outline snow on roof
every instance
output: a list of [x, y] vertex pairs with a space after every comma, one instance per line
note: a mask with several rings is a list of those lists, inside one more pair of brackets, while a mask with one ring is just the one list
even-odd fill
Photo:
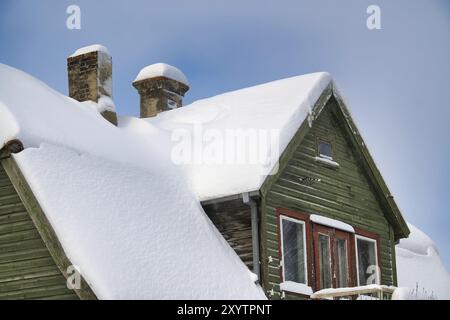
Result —
[[[208, 161], [207, 148], [194, 150], [191, 163], [183, 163], [193, 188], [201, 200], [213, 199], [246, 192], [258, 190], [267, 176], [276, 165], [280, 155], [307, 117], [323, 91], [332, 82], [329, 73], [314, 73], [271, 82], [197, 101], [184, 107], [161, 113], [155, 117], [141, 120], [171, 135], [173, 146], [179, 145], [178, 136], [188, 134], [194, 142], [199, 139], [206, 141], [215, 137], [226, 141], [214, 144], [213, 148], [218, 147], [217, 154], [222, 154], [222, 159], [220, 156]], [[246, 146], [236, 141], [250, 141]], [[227, 156], [234, 159], [225, 159]], [[240, 156], [243, 161], [238, 161]]]
[[169, 150], [162, 147], [164, 136], [157, 128], [145, 128], [147, 133], [153, 130], [159, 141], [148, 141], [147, 137], [137, 135], [140, 125], [147, 127], [144, 122], [139, 122], [132, 131], [115, 127], [101, 117], [96, 108], [63, 96], [29, 75], [0, 63], [0, 147], [12, 139], [20, 139], [27, 149], [14, 156], [56, 233], [69, 259], [77, 266], [98, 297], [105, 299], [119, 298], [242, 299], [264, 299], [262, 291], [254, 283], [247, 268], [205, 215], [196, 197], [185, 182], [184, 173], [169, 160]]
[[[262, 298], [262, 293], [254, 284], [245, 266], [204, 214], [198, 199], [209, 199], [258, 189], [272, 166], [258, 163], [253, 165], [219, 165], [201, 163], [179, 166], [173, 164], [173, 133], [180, 128], [191, 134], [200, 129], [215, 129], [218, 133], [231, 129], [249, 128], [265, 130], [275, 129], [280, 131], [278, 151], [282, 152], [310, 112], [311, 108], [331, 79], [327, 73], [319, 73], [290, 78], [228, 93], [195, 102], [188, 106], [159, 114], [156, 118], [144, 119], [121, 117], [119, 129], [103, 119], [94, 105], [75, 101], [56, 92], [43, 83], [16, 69], [0, 64], [0, 147], [12, 139], [20, 139], [27, 149], [14, 156], [58, 236], [70, 260], [81, 268], [82, 273], [100, 298]], [[410, 224], [411, 235], [396, 247], [399, 286], [424, 288], [441, 298], [450, 298], [450, 279], [430, 238]], [[276, 154], [267, 152], [268, 164]]]
[[450, 277], [443, 264], [434, 242], [430, 238], [430, 237], [413, 225], [408, 223], [411, 233], [409, 237], [405, 239], [401, 239], [399, 244], [396, 247], [396, 260], [397, 266], [398, 286], [403, 287], [407, 287], [413, 289], [418, 289], [418, 295], [425, 294], [429, 296], [432, 295], [440, 299], [450, 299]]
[[138, 81], [151, 78], [158, 77], [164, 77], [172, 79], [187, 85], [189, 85], [188, 81], [186, 77], [181, 70], [173, 66], [163, 63], [156, 63], [143, 68], [138, 74], [134, 81]]
[[80, 48], [75, 51], [70, 57], [73, 57], [84, 54], [97, 51], [102, 52], [110, 56], [111, 56], [108, 49], [104, 46], [99, 44], [93, 44], [95, 45], [91, 45]]

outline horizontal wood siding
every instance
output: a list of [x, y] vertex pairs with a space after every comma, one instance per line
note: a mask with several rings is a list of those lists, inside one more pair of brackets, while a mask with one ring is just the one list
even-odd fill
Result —
[[[393, 258], [393, 240], [392, 229], [386, 219], [373, 187], [366, 175], [359, 159], [346, 136], [344, 129], [332, 111], [332, 105], [326, 107], [302, 141], [290, 154], [286, 165], [279, 176], [267, 191], [263, 203], [264, 222], [262, 239], [265, 243], [263, 252], [265, 260], [263, 274], [265, 278], [264, 283], [268, 291], [274, 289], [275, 297], [279, 297], [280, 267], [278, 233], [276, 213], [276, 208], [286, 208], [291, 210], [309, 214], [318, 214], [345, 222], [363, 230], [378, 234], [380, 241], [380, 257], [381, 261], [382, 284], [390, 285], [394, 283], [395, 277], [392, 264]], [[334, 157], [340, 166], [336, 170], [314, 161], [317, 154], [316, 143], [318, 137], [328, 137], [334, 144]], [[302, 183], [301, 179], [306, 177], [320, 180], [320, 182]], [[335, 104], [335, 100], [330, 100], [328, 104]], [[268, 263], [269, 257], [272, 262]]]
[[36, 228], [0, 163], [0, 299], [78, 299], [77, 295], [66, 287], [66, 280], [56, 265], [40, 236]]
[[203, 207], [207, 215], [230, 245], [236, 252], [244, 263], [247, 265], [250, 270], [253, 270], [252, 242], [251, 223], [251, 218], [250, 207], [243, 203], [242, 199], [228, 201], [214, 204], [203, 205]]

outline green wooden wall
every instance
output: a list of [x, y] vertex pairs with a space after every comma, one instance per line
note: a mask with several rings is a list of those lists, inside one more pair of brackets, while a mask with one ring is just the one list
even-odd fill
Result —
[[203, 205], [203, 208], [205, 212], [216, 227], [229, 244], [235, 251], [250, 270], [253, 270], [253, 257], [252, 242], [251, 219], [250, 207], [246, 204], [244, 204], [242, 199], [237, 199], [213, 204]]
[[66, 280], [56, 265], [40, 236], [37, 230], [1, 164], [0, 165], [0, 299], [78, 299], [77, 295], [66, 287]]
[[[395, 284], [395, 260], [393, 230], [384, 216], [383, 211], [372, 186], [364, 171], [363, 166], [350, 143], [342, 123], [332, 111], [336, 103], [335, 99], [330, 99], [327, 106], [300, 143], [288, 156], [287, 164], [267, 191], [262, 201], [262, 261], [263, 283], [266, 290], [275, 290], [274, 298], [279, 298], [280, 268], [277, 229], [276, 209], [281, 207], [308, 214], [318, 214], [345, 222], [355, 227], [379, 234], [381, 245], [381, 283], [388, 285]], [[334, 142], [334, 158], [341, 166], [337, 169], [329, 168], [313, 160], [317, 154], [316, 143], [317, 137], [327, 137]], [[306, 186], [300, 182], [301, 177], [317, 178], [322, 180]], [[273, 260], [270, 264], [268, 261], [269, 255]], [[298, 135], [296, 139], [303, 138]]]

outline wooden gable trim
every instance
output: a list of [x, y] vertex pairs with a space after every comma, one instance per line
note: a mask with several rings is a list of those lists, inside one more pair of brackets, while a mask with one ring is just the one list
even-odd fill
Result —
[[[9, 156], [4, 158], [0, 161], [4, 169], [12, 183], [25, 207], [30, 216], [55, 263], [63, 275], [66, 279], [70, 276], [67, 272], [68, 267], [73, 265], [65, 253], [57, 236], [40, 205], [14, 159]], [[93, 300], [97, 299], [95, 294], [83, 277], [81, 277], [81, 289], [74, 289], [75, 293], [79, 296], [80, 299], [89, 300]]]
[[278, 171], [275, 174], [267, 176], [260, 190], [262, 196], [264, 197], [273, 185], [278, 179], [290, 160], [293, 154], [311, 128], [313, 121], [318, 118], [332, 96], [336, 100], [340, 114], [338, 114], [345, 124], [344, 128], [347, 132], [359, 156], [361, 156], [362, 162], [365, 166], [369, 179], [375, 187], [375, 191], [382, 205], [387, 211], [386, 217], [394, 230], [394, 237], [395, 241], [408, 236], [410, 232], [407, 225], [398, 208], [391, 194], [366, 146], [343, 101], [340, 97], [338, 92], [334, 87], [332, 81], [323, 92], [313, 107], [311, 115], [302, 123], [297, 132], [281, 155], [279, 161]]

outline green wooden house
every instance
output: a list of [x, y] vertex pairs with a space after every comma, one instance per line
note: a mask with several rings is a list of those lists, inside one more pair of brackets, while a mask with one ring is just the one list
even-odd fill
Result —
[[395, 246], [399, 239], [407, 237], [409, 230], [395, 202], [362, 139], [345, 105], [331, 82], [321, 94], [313, 109], [315, 121], [311, 124], [305, 119], [281, 155], [277, 174], [267, 176], [260, 188], [243, 195], [235, 195], [203, 202], [205, 211], [232, 246], [250, 268], [260, 275], [261, 283], [270, 298], [306, 298], [313, 292], [327, 288], [355, 287], [375, 284], [397, 286], [397, 276], [395, 256]]
[[[192, 257], [180, 272], [180, 277], [192, 278], [184, 273], [206, 264], [207, 269], [182, 285], [202, 286], [202, 280], [217, 281], [216, 287], [225, 286], [228, 291], [218, 294], [204, 290], [213, 298], [235, 297], [248, 299], [257, 297], [256, 286], [247, 277], [244, 264], [254, 273], [268, 299], [305, 298], [322, 289], [360, 287], [375, 284], [397, 286], [395, 245], [409, 234], [408, 227], [372, 158], [334, 82], [327, 73], [312, 74], [280, 80], [198, 101], [182, 108], [182, 98], [189, 88], [186, 78], [178, 69], [161, 64], [144, 68], [134, 83], [140, 95], [141, 119], [120, 117], [104, 102], [113, 95], [110, 87], [111, 61], [106, 50], [97, 46], [79, 51], [68, 59], [70, 96], [83, 103], [51, 97], [59, 107], [52, 109], [48, 101], [41, 108], [55, 114], [54, 118], [44, 119], [34, 127], [24, 111], [11, 102], [0, 123], [1, 151], [0, 184], [0, 298], [123, 298], [168, 297], [164, 291], [174, 285], [135, 271], [147, 265], [160, 265], [155, 274], [168, 272], [166, 265], [175, 266], [186, 250]], [[168, 150], [174, 150], [165, 133], [181, 129], [194, 136], [200, 127], [220, 133], [245, 129], [251, 132], [277, 132], [277, 148], [270, 149], [268, 163], [182, 163], [176, 166], [156, 166], [158, 150], [164, 143]], [[121, 284], [97, 271], [96, 259], [103, 268], [107, 265], [103, 256], [118, 254], [107, 243], [128, 248], [115, 269], [130, 270], [123, 281], [141, 284], [129, 291], [119, 289]], [[186, 229], [164, 234], [160, 241], [155, 235], [178, 223], [161, 220], [158, 226], [152, 225], [154, 218], [161, 216], [161, 210], [182, 221]], [[68, 290], [67, 281], [72, 274], [67, 270], [74, 263], [81, 267], [81, 285]], [[221, 271], [225, 256], [232, 260], [229, 270], [213, 280], [208, 280], [214, 268]], [[68, 221], [79, 215], [86, 230], [67, 227]], [[25, 89], [35, 90], [29, 96], [38, 97], [49, 88], [27, 85]], [[171, 241], [188, 246], [177, 254], [167, 249]], [[97, 190], [107, 189], [112, 195], [91, 197], [90, 188]], [[168, 174], [167, 169], [180, 177], [174, 180], [156, 179], [161, 174]], [[45, 181], [53, 176], [41, 168], [45, 162], [59, 179]], [[98, 241], [91, 225], [102, 222], [108, 227], [98, 229]], [[84, 167], [101, 167], [93, 174], [85, 174]], [[206, 298], [192, 292], [177, 298]], [[135, 253], [141, 251], [152, 255], [142, 257], [144, 264]], [[105, 162], [105, 166], [98, 166], [91, 154]], [[80, 130], [91, 133], [88, 139], [80, 138]], [[20, 125], [8, 127], [9, 116]], [[222, 239], [214, 239], [217, 229], [229, 245]], [[2, 76], [15, 76], [11, 71], [5, 69]], [[38, 110], [36, 105], [27, 102], [27, 108]], [[152, 228], [153, 237], [145, 228], [146, 224]], [[113, 228], [115, 220], [124, 228]], [[67, 172], [71, 174], [67, 182], [63, 181]], [[224, 153], [228, 155], [233, 151], [225, 148]], [[218, 228], [210, 231], [211, 222]], [[124, 264], [128, 257], [133, 264]], [[134, 237], [142, 242], [133, 244]]]

